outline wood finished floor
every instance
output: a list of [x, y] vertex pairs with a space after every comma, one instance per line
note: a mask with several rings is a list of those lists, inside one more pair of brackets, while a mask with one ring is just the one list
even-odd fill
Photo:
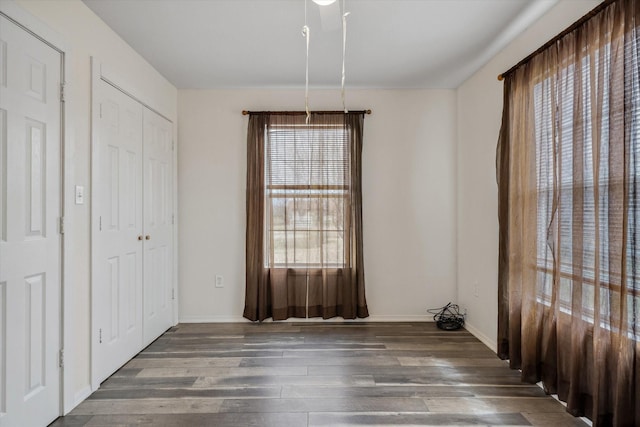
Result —
[[235, 324], [181, 324], [171, 329], [104, 382], [98, 390], [65, 417], [59, 418], [52, 426], [245, 426], [412, 426], [438, 425], [555, 426], [586, 426], [583, 422], [566, 413], [564, 407], [536, 386], [521, 384], [518, 372], [511, 370], [477, 339], [464, 330], [449, 332], [439, 331], [433, 323], [239, 323]]

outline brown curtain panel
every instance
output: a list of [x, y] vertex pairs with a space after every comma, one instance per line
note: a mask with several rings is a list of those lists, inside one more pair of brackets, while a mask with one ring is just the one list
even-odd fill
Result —
[[308, 125], [304, 114], [250, 114], [247, 141], [247, 217], [246, 240], [246, 292], [244, 317], [253, 320], [317, 317], [328, 318], [339, 316], [350, 319], [368, 316], [363, 265], [361, 166], [363, 122], [363, 113], [331, 114], [313, 113]]
[[598, 426], [640, 426], [640, 369], [640, 116], [640, 3], [636, 0], [611, 1], [588, 20], [506, 76], [504, 91], [504, 110], [497, 154], [499, 197], [499, 318], [498, 355], [509, 360], [512, 368], [522, 370], [522, 379], [527, 382], [543, 382], [545, 390], [567, 402], [569, 412], [577, 416], [587, 416]]

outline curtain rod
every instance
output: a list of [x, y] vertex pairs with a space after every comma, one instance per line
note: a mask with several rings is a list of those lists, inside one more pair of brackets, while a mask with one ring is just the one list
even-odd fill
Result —
[[[287, 115], [306, 115], [306, 111], [253, 111], [243, 110], [242, 115], [258, 114]], [[345, 111], [311, 111], [312, 114], [343, 114]], [[358, 114], [365, 114], [369, 115], [373, 113], [371, 109], [367, 109], [365, 110], [349, 110], [349, 113]]]
[[593, 9], [560, 33], [548, 41], [546, 43], [523, 59], [506, 71], [498, 75], [497, 78], [501, 82], [504, 78], [504, 77], [510, 74], [518, 68], [528, 62], [535, 56], [545, 50], [570, 33], [603, 10], [616, 0], [605, 0]]

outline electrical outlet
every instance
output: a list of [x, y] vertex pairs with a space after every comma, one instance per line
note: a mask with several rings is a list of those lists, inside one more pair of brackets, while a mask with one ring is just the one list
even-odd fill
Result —
[[223, 276], [219, 275], [216, 275], [215, 278], [215, 287], [218, 288], [223, 288], [224, 286], [224, 281]]
[[76, 185], [75, 188], [75, 204], [79, 205], [84, 204], [84, 187], [82, 186]]

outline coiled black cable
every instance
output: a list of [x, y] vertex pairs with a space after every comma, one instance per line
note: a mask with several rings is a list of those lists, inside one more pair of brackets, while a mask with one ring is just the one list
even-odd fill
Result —
[[465, 322], [465, 314], [460, 313], [459, 305], [450, 303], [445, 306], [440, 308], [430, 309], [426, 310], [431, 314], [434, 314], [433, 318], [436, 323], [437, 327], [443, 330], [456, 330], [462, 328]]

